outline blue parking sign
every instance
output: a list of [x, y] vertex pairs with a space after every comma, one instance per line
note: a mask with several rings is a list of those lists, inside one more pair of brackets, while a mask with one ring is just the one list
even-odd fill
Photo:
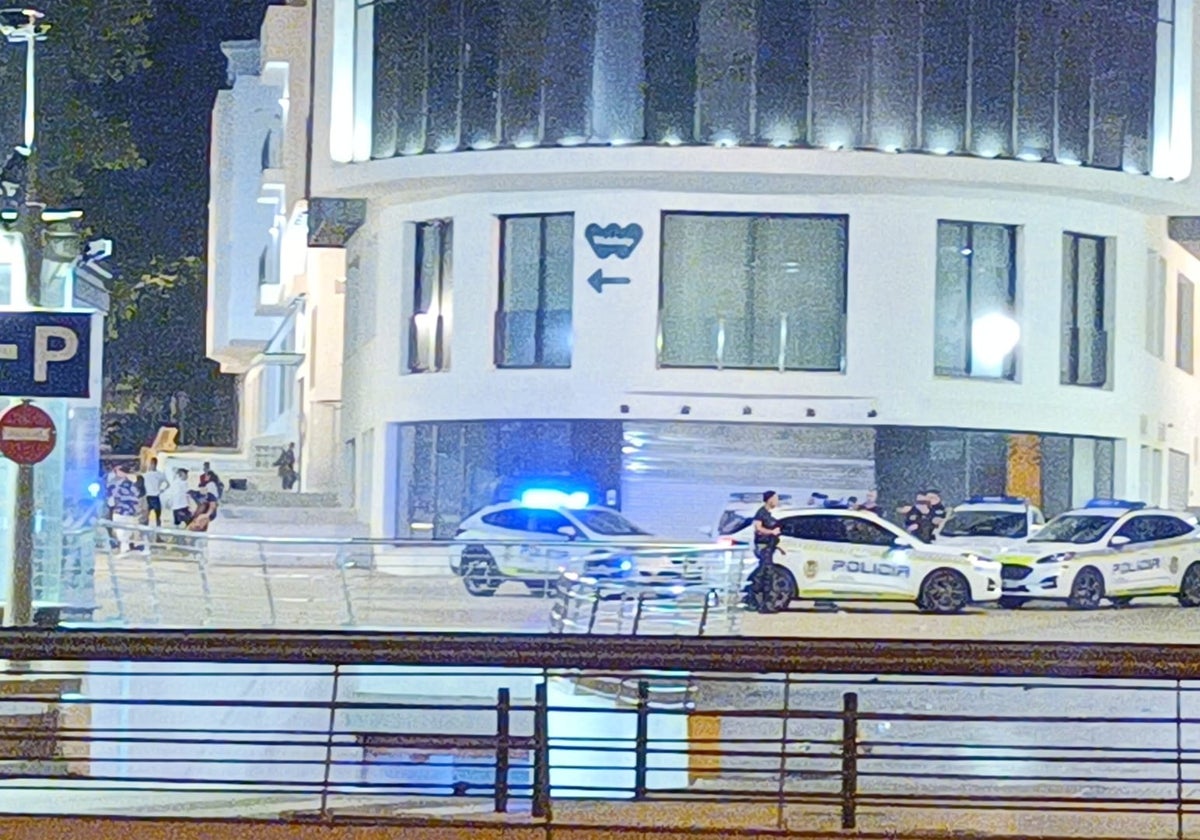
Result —
[[85, 399], [89, 397], [91, 368], [90, 344], [91, 340], [91, 314], [38, 310], [34, 311], [0, 312], [0, 397]]

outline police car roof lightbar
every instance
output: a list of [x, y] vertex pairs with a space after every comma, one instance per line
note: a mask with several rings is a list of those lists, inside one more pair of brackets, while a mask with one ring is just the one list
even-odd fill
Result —
[[1026, 498], [1020, 497], [1004, 495], [981, 495], [969, 497], [965, 500], [964, 504], [986, 504], [990, 503], [1022, 505], [1029, 503]]
[[519, 502], [524, 507], [543, 509], [557, 509], [562, 508], [574, 510], [587, 507], [590, 500], [589, 495], [584, 491], [566, 492], [555, 489], [543, 488], [527, 489], [520, 495]]
[[[762, 502], [762, 491], [757, 492], [739, 492], [730, 494], [730, 500], [740, 502]], [[792, 496], [788, 494], [776, 494], [781, 504], [791, 500]]]
[[1108, 499], [1099, 498], [1088, 501], [1085, 506], [1085, 509], [1096, 509], [1113, 508], [1131, 510], [1138, 510], [1146, 507], [1146, 503], [1134, 501], [1117, 499]]

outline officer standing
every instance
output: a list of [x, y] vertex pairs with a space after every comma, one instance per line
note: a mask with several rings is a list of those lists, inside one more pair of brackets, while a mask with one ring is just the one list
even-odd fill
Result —
[[763, 495], [763, 504], [753, 518], [755, 555], [758, 559], [758, 565], [750, 577], [751, 606], [761, 613], [770, 613], [777, 612], [770, 599], [771, 582], [774, 576], [766, 570], [774, 564], [773, 556], [777, 550], [781, 554], [786, 553], [778, 546], [781, 529], [773, 514], [779, 503], [778, 494], [774, 491], [765, 491]]

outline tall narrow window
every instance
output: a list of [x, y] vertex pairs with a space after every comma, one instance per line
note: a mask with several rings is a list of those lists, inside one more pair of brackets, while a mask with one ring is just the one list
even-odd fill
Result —
[[847, 219], [843, 216], [721, 215], [680, 213], [663, 215], [659, 364], [665, 367], [698, 367], [830, 371], [841, 371], [844, 362], [847, 253]]
[[1016, 230], [1014, 226], [941, 220], [938, 224], [935, 337], [935, 373], [950, 376], [1014, 379], [1019, 331], [1015, 316], [1016, 274]]
[[1176, 342], [1176, 367], [1189, 373], [1194, 373], [1194, 283], [1180, 274], [1177, 279]]
[[427, 372], [445, 370], [449, 365], [446, 330], [446, 314], [452, 277], [452, 223], [449, 219], [417, 223], [416, 228], [413, 306], [409, 332], [408, 368], [412, 372]]
[[572, 296], [574, 219], [572, 214], [506, 217], [502, 219], [500, 304], [495, 327], [496, 343], [495, 362], [498, 367], [531, 368], [566, 368], [571, 366], [572, 329]]
[[1102, 238], [1065, 232], [1063, 239], [1063, 282], [1061, 380], [1062, 384], [1102, 387], [1107, 384], [1109, 341], [1107, 329], [1106, 241]]
[[1160, 359], [1165, 358], [1165, 336], [1167, 281], [1167, 264], [1165, 258], [1153, 251], [1149, 251], [1147, 255], [1146, 292], [1146, 351]]

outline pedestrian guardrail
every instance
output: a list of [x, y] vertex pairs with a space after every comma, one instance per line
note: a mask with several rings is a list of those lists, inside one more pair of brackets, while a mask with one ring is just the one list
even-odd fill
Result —
[[[208, 808], [247, 818], [408, 823], [434, 812], [439, 822], [468, 826], [513, 819], [545, 826], [548, 837], [562, 825], [707, 828], [729, 837], [745, 831], [864, 832], [876, 836], [1200, 837], [1200, 658], [1192, 647], [1035, 643], [611, 636], [601, 645], [587, 635], [294, 633], [247, 631], [0, 631], [0, 643], [11, 658], [37, 663], [33, 682], [9, 695], [0, 716], [0, 812], [181, 817]], [[634, 685], [633, 700], [620, 702], [593, 685], [598, 677]], [[45, 797], [48, 785], [73, 795]]]
[[[488, 541], [498, 553], [547, 558], [524, 562], [524, 574], [505, 579], [485, 597], [475, 597], [451, 566], [452, 550], [463, 546], [447, 541], [413, 541], [230, 536], [105, 524], [96, 530], [94, 623], [134, 627], [165, 626], [295, 628], [381, 627], [414, 630], [434, 627], [464, 629], [535, 629], [558, 632], [661, 634], [737, 633], [740, 616], [740, 587], [749, 565], [747, 550], [711, 545], [645, 543], [623, 544], [618, 552], [590, 547], [564, 557], [544, 555], [545, 544]], [[586, 574], [584, 562], [627, 566], [621, 576], [597, 579]], [[120, 551], [121, 541], [144, 547], [140, 550]], [[639, 575], [641, 568], [654, 568], [653, 577]]]

